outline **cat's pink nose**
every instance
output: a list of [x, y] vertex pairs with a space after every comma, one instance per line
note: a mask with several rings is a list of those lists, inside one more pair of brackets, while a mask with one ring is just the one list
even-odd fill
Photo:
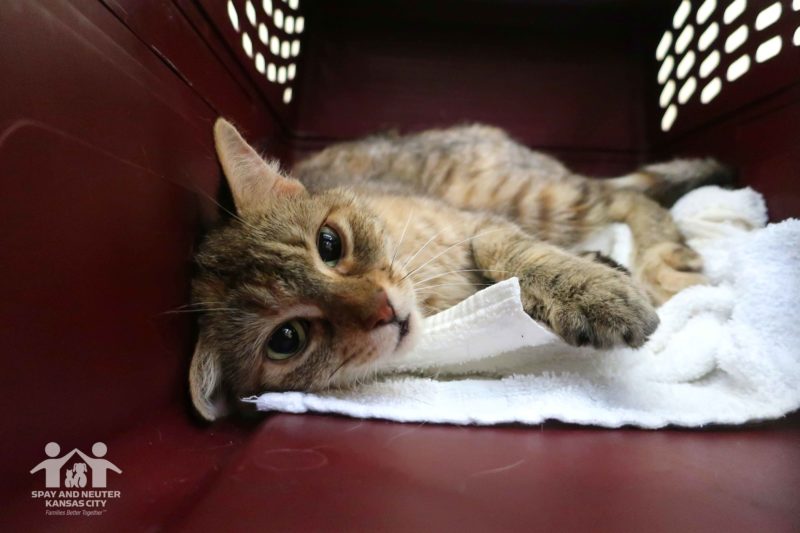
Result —
[[367, 328], [371, 330], [384, 325], [394, 322], [396, 318], [395, 311], [389, 300], [386, 291], [381, 290], [376, 297], [376, 304], [374, 313], [368, 318], [366, 324]]

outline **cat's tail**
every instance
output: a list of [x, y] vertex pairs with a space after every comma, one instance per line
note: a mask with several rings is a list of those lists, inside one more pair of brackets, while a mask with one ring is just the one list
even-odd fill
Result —
[[641, 192], [652, 198], [668, 208], [680, 197], [691, 190], [701, 186], [708, 185], [730, 186], [735, 182], [736, 174], [732, 169], [711, 158], [704, 159], [676, 159], [668, 162], [652, 164], [644, 167], [633, 173], [621, 177], [604, 180], [606, 183], [616, 189], [626, 189]]

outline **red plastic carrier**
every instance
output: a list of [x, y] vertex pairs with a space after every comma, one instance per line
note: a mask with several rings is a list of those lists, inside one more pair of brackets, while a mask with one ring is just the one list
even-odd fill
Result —
[[[330, 143], [389, 128], [409, 131], [475, 120], [499, 125], [526, 144], [553, 153], [584, 174], [619, 175], [641, 163], [678, 155], [714, 156], [740, 169], [742, 181], [765, 194], [773, 221], [800, 215], [800, 2], [796, 0], [349, 0], [3, 0], [0, 4], [0, 342], [5, 425], [0, 444], [1, 530], [395, 531], [787, 531], [800, 529], [800, 418], [755, 427], [698, 431], [599, 430], [561, 425], [488, 428], [407, 425], [321, 416], [272, 415], [258, 421], [200, 425], [191, 415], [185, 379], [195, 334], [191, 314], [163, 314], [187, 303], [192, 253], [201, 230], [216, 217], [217, 208], [207, 197], [226, 197], [210, 134], [216, 116], [229, 117], [261, 148], [288, 164]], [[93, 456], [91, 465], [107, 473], [106, 493], [82, 495], [86, 472], [74, 471], [73, 488], [48, 489], [43, 471], [51, 467], [49, 442]], [[47, 507], [55, 501], [74, 501], [71, 507]]]

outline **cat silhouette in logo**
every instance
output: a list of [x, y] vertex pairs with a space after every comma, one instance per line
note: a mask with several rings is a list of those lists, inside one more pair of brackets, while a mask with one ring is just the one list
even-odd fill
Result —
[[70, 488], [73, 487], [78, 487], [82, 488], [86, 486], [87, 480], [86, 474], [87, 472], [87, 465], [84, 463], [75, 463], [72, 469], [67, 470], [65, 482], [65, 486]]

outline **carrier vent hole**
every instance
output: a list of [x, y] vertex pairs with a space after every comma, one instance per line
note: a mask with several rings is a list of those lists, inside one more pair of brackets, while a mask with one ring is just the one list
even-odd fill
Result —
[[748, 37], [748, 29], [746, 25], [742, 25], [729, 35], [729, 36], [726, 40], [724, 48], [726, 53], [731, 53], [737, 49], [743, 44], [745, 43]]
[[672, 56], [667, 56], [667, 57], [662, 64], [659, 70], [657, 77], [658, 83], [663, 84], [667, 80], [673, 69], [674, 65], [674, 60]]
[[694, 34], [694, 29], [691, 25], [687, 25], [681, 33], [676, 40], [675, 46], [675, 50], [677, 54], [682, 54], [687, 48], [691, 42], [693, 38]]
[[701, 25], [705, 23], [716, 8], [717, 4], [716, 0], [706, 0], [698, 9], [696, 19], [697, 24]]
[[749, 70], [751, 63], [749, 56], [745, 54], [740, 57], [733, 62], [728, 68], [726, 78], [727, 76], [728, 81], [734, 81], [739, 78], [743, 75]]
[[245, 5], [245, 10], [247, 18], [252, 26], [256, 26], [256, 11], [254, 6], [250, 0], [248, 0]]
[[765, 62], [779, 54], [782, 48], [782, 40], [781, 36], [775, 36], [759, 45], [755, 55], [756, 62], [761, 63]]
[[700, 66], [699, 71], [701, 77], [704, 78], [708, 77], [716, 68], [719, 65], [721, 56], [719, 52], [715, 50], [704, 59]]
[[759, 31], [763, 30], [778, 21], [782, 13], [782, 7], [780, 2], [778, 1], [761, 11], [757, 16], [755, 23], [755, 29]]
[[678, 30], [686, 21], [691, 11], [691, 4], [690, 0], [683, 0], [676, 11], [673, 18], [673, 27]]
[[656, 58], [659, 62], [664, 59], [671, 46], [672, 42], [672, 34], [670, 31], [666, 31], [663, 35], [657, 46], [656, 51]]
[[678, 94], [678, 102], [681, 104], [685, 104], [689, 100], [696, 90], [697, 84], [695, 77], [690, 77], [681, 88]]
[[720, 93], [722, 84], [720, 77], [715, 77], [705, 86], [701, 92], [700, 97], [701, 103], [706, 104], [710, 102]]
[[700, 35], [698, 42], [698, 47], [700, 51], [705, 51], [717, 38], [719, 34], [719, 26], [715, 21]]
[[676, 72], [678, 79], [682, 79], [686, 77], [686, 76], [694, 65], [696, 60], [696, 56], [694, 52], [690, 50], [684, 57], [680, 62], [677, 67]]
[[227, 4], [227, 10], [229, 19], [234, 30], [238, 32], [240, 28], [239, 25], [239, 21], [238, 14], [233, 3], [229, 0]]
[[251, 58], [253, 57], [253, 44], [251, 39], [247, 33], [243, 31], [242, 38], [242, 47], [247, 56]]
[[725, 24], [730, 24], [734, 21], [743, 13], [747, 6], [747, 0], [735, 0], [724, 10], [723, 20]]
[[663, 116], [661, 122], [661, 127], [662, 131], [669, 131], [674, 123], [677, 116], [677, 107], [674, 103], [668, 107]]

